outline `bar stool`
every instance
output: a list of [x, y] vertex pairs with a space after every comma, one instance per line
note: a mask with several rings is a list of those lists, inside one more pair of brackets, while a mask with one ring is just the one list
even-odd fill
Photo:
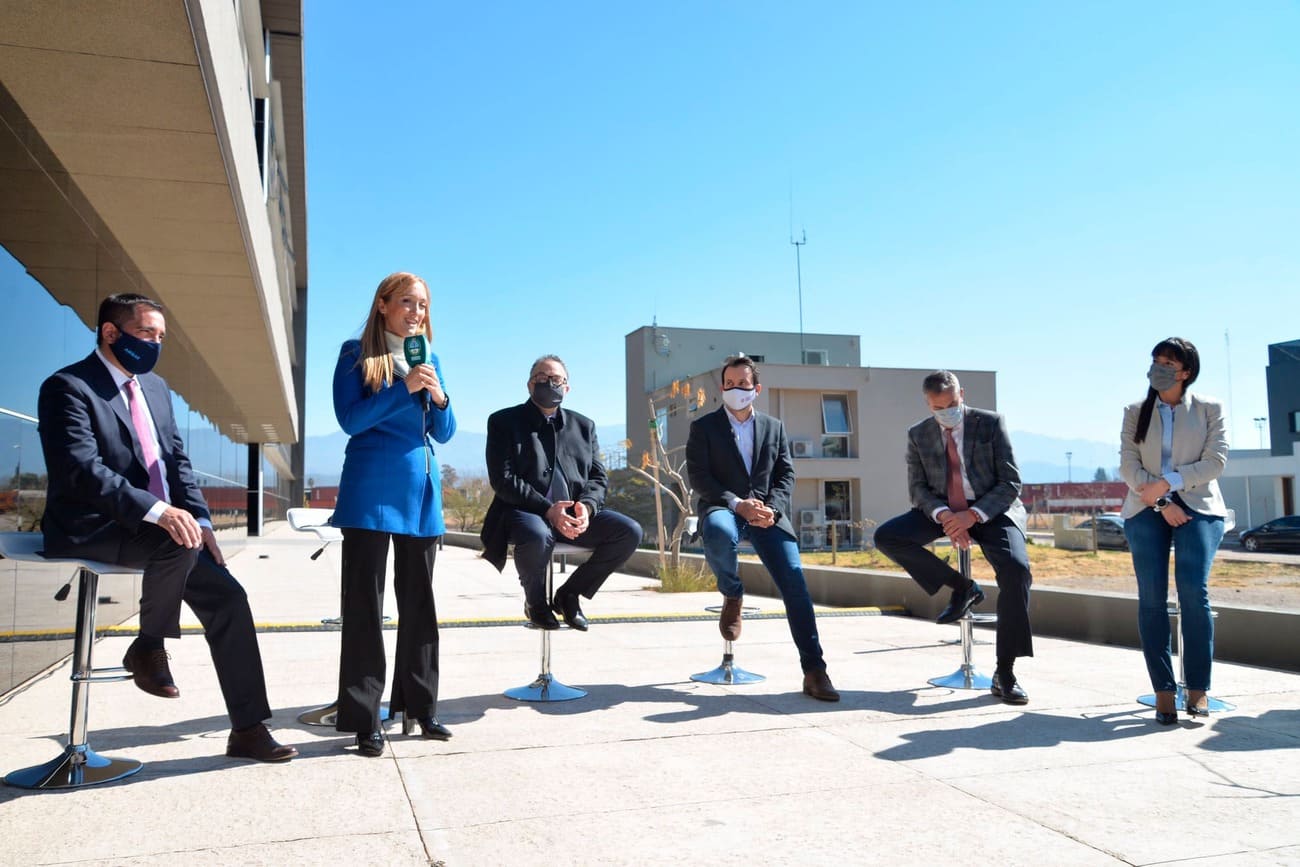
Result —
[[[333, 513], [333, 509], [296, 507], [287, 510], [286, 515], [288, 522], [294, 531], [314, 534], [322, 544], [309, 558], [316, 561], [331, 543], [343, 541], [341, 530], [330, 524]], [[337, 720], [337, 702], [306, 711], [298, 716], [298, 721], [306, 725], [333, 728]], [[323, 625], [342, 625], [341, 612], [338, 617], [321, 619]], [[386, 703], [380, 706], [380, 719], [386, 721], [392, 718]], [[343, 606], [340, 601], [340, 613]]]
[[[504, 691], [505, 696], [519, 701], [553, 702], [572, 700], [587, 696], [587, 691], [569, 686], [555, 679], [550, 669], [551, 648], [549, 643], [552, 630], [540, 629], [541, 637], [541, 663], [540, 672], [536, 679], [528, 685], [510, 688]], [[561, 571], [567, 566], [566, 555], [576, 553], [588, 553], [590, 549], [566, 543], [557, 542], [553, 547], [551, 559], [548, 563], [545, 589], [548, 605], [553, 597], [553, 585], [554, 563], [557, 557], [561, 559]], [[529, 628], [537, 628], [531, 622], [525, 625]]]
[[[1187, 711], [1185, 667], [1183, 655], [1183, 641], [1181, 633], [1181, 613], [1177, 600], [1170, 600], [1167, 606], [1168, 614], [1174, 621], [1170, 639], [1175, 643], [1179, 674], [1175, 698], [1175, 711]], [[1206, 696], [1210, 712], [1221, 712], [1235, 710], [1237, 705], [1218, 699]], [[1148, 707], [1156, 707], [1156, 697], [1154, 693], [1138, 696], [1137, 702]], [[1217, 619], [1219, 613], [1211, 609], [1211, 619]]]
[[[0, 556], [17, 561], [64, 564], [76, 567], [78, 575], [78, 601], [71, 677], [72, 693], [68, 742], [62, 754], [43, 764], [14, 771], [3, 777], [7, 785], [30, 789], [71, 789], [119, 780], [137, 773], [143, 765], [138, 760], [100, 755], [89, 747], [88, 738], [89, 684], [128, 680], [132, 676], [122, 667], [95, 669], [92, 662], [100, 574], [141, 574], [139, 570], [77, 558], [47, 558], [42, 554], [43, 534], [7, 532], [0, 534]], [[55, 599], [65, 599], [71, 582], [57, 592]]]
[[[926, 681], [935, 686], [957, 689], [978, 690], [990, 689], [993, 680], [987, 675], [979, 671], [973, 664], [973, 624], [996, 622], [996, 614], [976, 614], [969, 611], [957, 621], [960, 629], [960, 640], [962, 651], [962, 663], [960, 668], [951, 674]], [[959, 569], [964, 579], [970, 580], [971, 572], [970, 548], [958, 548]]]
[[[733, 644], [732, 640], [724, 639], [724, 649], [721, 663], [715, 668], [709, 671], [690, 675], [690, 680], [700, 682], [723, 685], [742, 684], [762, 682], [767, 679], [764, 675], [753, 673], [735, 665]], [[742, 607], [742, 613], [756, 614], [761, 610], [756, 607]], [[720, 614], [721, 606], [709, 606], [704, 610]]]

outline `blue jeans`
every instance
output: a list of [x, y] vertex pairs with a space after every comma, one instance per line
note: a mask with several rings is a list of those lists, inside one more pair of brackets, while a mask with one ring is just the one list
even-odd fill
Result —
[[735, 598], [743, 596], [744, 588], [738, 573], [738, 546], [741, 539], [748, 539], [776, 585], [785, 605], [788, 624], [799, 653], [803, 672], [826, 670], [817, 630], [813, 605], [802, 570], [797, 543], [793, 537], [776, 527], [760, 528], [751, 526], [738, 516], [726, 509], [715, 509], [702, 518], [702, 533], [705, 558], [716, 578], [719, 591], [725, 596]]
[[1192, 520], [1178, 528], [1171, 527], [1158, 512], [1148, 508], [1125, 521], [1125, 534], [1128, 539], [1138, 586], [1138, 624], [1146, 665], [1155, 691], [1175, 691], [1178, 685], [1171, 663], [1171, 629], [1167, 607], [1169, 576], [1169, 548], [1173, 544], [1175, 580], [1181, 617], [1182, 653], [1187, 689], [1209, 690], [1213, 649], [1213, 626], [1208, 591], [1208, 581], [1211, 564], [1224, 533], [1223, 517], [1204, 515], [1184, 509]]

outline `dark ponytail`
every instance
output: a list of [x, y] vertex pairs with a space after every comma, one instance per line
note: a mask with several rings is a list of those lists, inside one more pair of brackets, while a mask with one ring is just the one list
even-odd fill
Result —
[[[1152, 350], [1151, 354], [1153, 361], [1157, 356], [1164, 355], [1177, 361], [1188, 374], [1188, 378], [1181, 383], [1180, 398], [1198, 377], [1200, 366], [1198, 349], [1189, 341], [1178, 337], [1171, 337], [1158, 343]], [[1148, 431], [1158, 393], [1155, 389], [1149, 387], [1147, 396], [1140, 409], [1134, 441], [1139, 444], [1143, 442]]]

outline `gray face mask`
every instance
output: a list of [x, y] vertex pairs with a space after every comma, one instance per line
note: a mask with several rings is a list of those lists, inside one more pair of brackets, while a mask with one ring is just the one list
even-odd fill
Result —
[[1178, 382], [1177, 371], [1169, 367], [1153, 362], [1147, 374], [1150, 386], [1158, 392], [1164, 392], [1173, 388]]

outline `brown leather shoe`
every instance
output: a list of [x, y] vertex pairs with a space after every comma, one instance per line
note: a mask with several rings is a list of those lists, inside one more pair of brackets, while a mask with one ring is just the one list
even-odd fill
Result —
[[139, 689], [149, 694], [165, 698], [179, 698], [179, 691], [172, 678], [168, 664], [169, 654], [162, 648], [141, 651], [134, 642], [128, 649], [122, 661], [122, 667], [132, 674], [132, 679]]
[[840, 694], [835, 689], [825, 670], [805, 672], [802, 690], [805, 694], [821, 701], [836, 702], [840, 701]]
[[724, 597], [724, 603], [721, 610], [719, 621], [719, 626], [722, 637], [729, 641], [735, 641], [740, 637], [742, 624], [742, 614], [743, 596], [741, 597]]
[[263, 762], [285, 762], [299, 755], [296, 748], [276, 742], [265, 725], [260, 723], [242, 731], [231, 731], [228, 740], [226, 756], [236, 758], [245, 758]]

